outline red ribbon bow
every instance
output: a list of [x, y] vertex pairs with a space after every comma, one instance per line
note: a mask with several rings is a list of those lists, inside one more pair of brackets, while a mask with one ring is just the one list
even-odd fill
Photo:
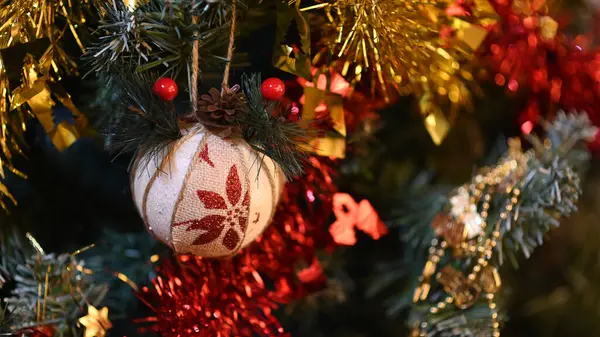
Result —
[[388, 230], [369, 201], [363, 200], [358, 203], [348, 194], [344, 193], [336, 193], [333, 197], [333, 210], [337, 219], [330, 227], [329, 231], [336, 243], [350, 246], [356, 243], [355, 227], [364, 232], [376, 240], [387, 234]]

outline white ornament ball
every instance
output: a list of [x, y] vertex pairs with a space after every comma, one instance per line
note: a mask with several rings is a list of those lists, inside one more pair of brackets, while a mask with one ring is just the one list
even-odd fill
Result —
[[255, 240], [271, 222], [283, 188], [284, 178], [281, 170], [275, 162], [252, 149], [245, 141], [237, 139], [224, 139], [201, 128], [191, 131], [156, 155], [144, 155], [137, 159], [132, 171], [132, 191], [135, 203], [148, 229], [153, 235], [179, 253], [188, 253], [205, 257], [219, 257], [232, 255]]

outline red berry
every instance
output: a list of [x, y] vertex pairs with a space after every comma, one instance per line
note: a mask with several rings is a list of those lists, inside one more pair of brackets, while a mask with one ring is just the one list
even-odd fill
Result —
[[284, 96], [285, 92], [285, 85], [283, 81], [277, 78], [269, 78], [264, 81], [261, 86], [261, 92], [263, 96], [267, 99], [272, 100], [279, 100]]
[[153, 84], [153, 93], [165, 101], [171, 101], [177, 96], [178, 92], [178, 87], [175, 81], [169, 78], [160, 78]]

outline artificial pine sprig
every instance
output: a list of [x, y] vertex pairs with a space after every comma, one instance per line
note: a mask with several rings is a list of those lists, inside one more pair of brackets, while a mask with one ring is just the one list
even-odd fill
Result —
[[[160, 99], [153, 93], [150, 83], [154, 83], [158, 76], [150, 72], [140, 73], [131, 73], [123, 72], [116, 79], [117, 90], [120, 94], [119, 98], [120, 104], [112, 107], [110, 114], [105, 114], [100, 122], [105, 130], [107, 147], [111, 152], [122, 153], [132, 153], [137, 154], [138, 152], [155, 154], [164, 149], [167, 144], [181, 138], [181, 128], [178, 115], [173, 105]], [[153, 158], [150, 154], [147, 158]]]
[[470, 183], [454, 190], [445, 202], [438, 202], [440, 193], [435, 193], [422, 201], [421, 220], [413, 221], [414, 227], [407, 230], [409, 240], [422, 236], [413, 242], [431, 242], [428, 250], [421, 244], [413, 245], [408, 240], [406, 246], [422, 251], [406, 255], [421, 262], [406, 261], [402, 267], [389, 269], [376, 281], [374, 288], [379, 290], [391, 280], [409, 277], [409, 290], [388, 302], [393, 312], [411, 306], [408, 323], [416, 336], [498, 336], [501, 319], [496, 300], [501, 284], [498, 269], [506, 260], [511, 261], [515, 267], [519, 252], [528, 257], [535, 248], [543, 243], [543, 236], [553, 227], [558, 226], [560, 218], [568, 216], [574, 212], [581, 192], [579, 176], [575, 168], [582, 168], [589, 158], [583, 145], [584, 141], [592, 139], [598, 130], [590, 124], [585, 114], [576, 115], [559, 112], [554, 123], [545, 123], [546, 137], [541, 139], [534, 136], [528, 138], [534, 149], [525, 152], [521, 151], [520, 142], [512, 141], [511, 148], [495, 167], [481, 169]]
[[[154, 69], [167, 76], [175, 78], [183, 70], [187, 69], [192, 50], [192, 41], [199, 40], [199, 61], [227, 61], [217, 53], [227, 40], [229, 33], [225, 12], [228, 6], [227, 0], [217, 1], [196, 1], [192, 0], [160, 1], [154, 0], [141, 4], [133, 10], [121, 0], [106, 2], [100, 10], [104, 14], [97, 32], [98, 40], [89, 47], [85, 57], [88, 61], [91, 72], [109, 74], [127, 71], [131, 73]], [[197, 16], [197, 23], [193, 23], [192, 16]]]
[[[9, 240], [3, 240], [2, 248], [10, 247], [11, 253], [3, 262], [4, 270], [9, 272], [10, 279], [15, 283], [11, 284], [10, 295], [3, 299], [2, 314], [0, 318], [0, 324], [5, 330], [8, 326], [9, 333], [22, 335], [45, 326], [51, 326], [54, 335], [71, 337], [80, 336], [77, 320], [85, 314], [86, 304], [97, 305], [103, 300], [108, 290], [106, 285], [96, 283], [89, 270], [84, 267], [83, 261], [77, 260], [75, 254], [46, 254], [35, 240], [29, 236], [31, 242], [35, 249], [29, 247], [19, 238], [13, 237]], [[29, 256], [24, 257], [29, 251], [34, 251]]]
[[303, 161], [307, 159], [309, 153], [301, 146], [307, 144], [312, 132], [306, 123], [291, 121], [284, 116], [278, 116], [273, 113], [279, 108], [279, 103], [274, 101], [266, 102], [261, 93], [261, 78], [259, 74], [242, 75], [243, 88], [247, 97], [248, 106], [247, 113], [241, 114], [235, 122], [240, 130], [244, 139], [259, 153], [267, 156], [277, 163], [282, 169], [287, 179], [299, 176], [303, 171]]

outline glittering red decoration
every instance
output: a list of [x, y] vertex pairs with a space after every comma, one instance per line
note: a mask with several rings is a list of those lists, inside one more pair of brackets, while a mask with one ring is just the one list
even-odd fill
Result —
[[333, 198], [333, 203], [334, 213], [337, 220], [331, 225], [329, 230], [335, 242], [341, 245], [354, 245], [356, 242], [355, 228], [359, 229], [366, 233], [376, 240], [387, 234], [388, 230], [384, 223], [380, 219], [378, 214], [368, 200], [363, 200], [358, 204], [349, 194], [343, 193], [336, 193]]
[[564, 29], [567, 22], [563, 19], [550, 17], [543, 1], [503, 0], [490, 1], [501, 18], [497, 25], [491, 28], [481, 57], [492, 69], [494, 82], [523, 98], [525, 104], [518, 121], [523, 133], [527, 134], [532, 131], [542, 118], [552, 117], [559, 110], [586, 112], [594, 124], [600, 125], [600, 50], [590, 48], [586, 38], [580, 36], [572, 37], [566, 34]]
[[204, 205], [206, 209], [215, 210], [215, 213], [206, 216], [201, 219], [195, 219], [173, 224], [174, 227], [181, 226], [187, 226], [186, 231], [199, 230], [203, 232], [193, 241], [193, 245], [203, 245], [208, 244], [216, 240], [224, 230], [227, 230], [222, 242], [223, 245], [230, 250], [236, 249], [241, 239], [234, 228], [238, 226], [241, 232], [245, 232], [248, 218], [249, 207], [250, 203], [249, 193], [247, 190], [243, 201], [241, 201], [242, 189], [242, 185], [240, 181], [236, 165], [233, 165], [230, 169], [225, 185], [228, 204], [223, 197], [214, 191], [198, 190], [197, 194]]
[[39, 337], [50, 337], [54, 336], [57, 328], [53, 325], [39, 325], [41, 326], [25, 328], [18, 331], [11, 335], [16, 336]]
[[209, 156], [209, 153], [208, 144], [205, 144], [199, 155], [200, 160], [205, 162], [214, 168], [215, 167], [213, 162], [212, 161]]
[[[332, 197], [336, 191], [331, 176], [334, 170], [327, 159], [311, 158], [303, 177], [286, 185], [273, 222], [257, 241], [232, 258], [224, 260], [210, 259], [186, 255], [171, 259], [165, 259], [156, 266], [157, 276], [153, 281], [153, 286], [142, 289], [137, 295], [154, 311], [154, 316], [141, 320], [151, 324], [149, 328], [160, 333], [162, 337], [218, 337], [287, 336], [273, 312], [280, 305], [315, 291], [315, 281], [321, 280], [322, 276], [315, 265], [317, 249], [331, 249], [334, 244], [327, 230], [328, 221], [332, 212]], [[297, 272], [297, 266], [314, 266], [306, 271]]]

